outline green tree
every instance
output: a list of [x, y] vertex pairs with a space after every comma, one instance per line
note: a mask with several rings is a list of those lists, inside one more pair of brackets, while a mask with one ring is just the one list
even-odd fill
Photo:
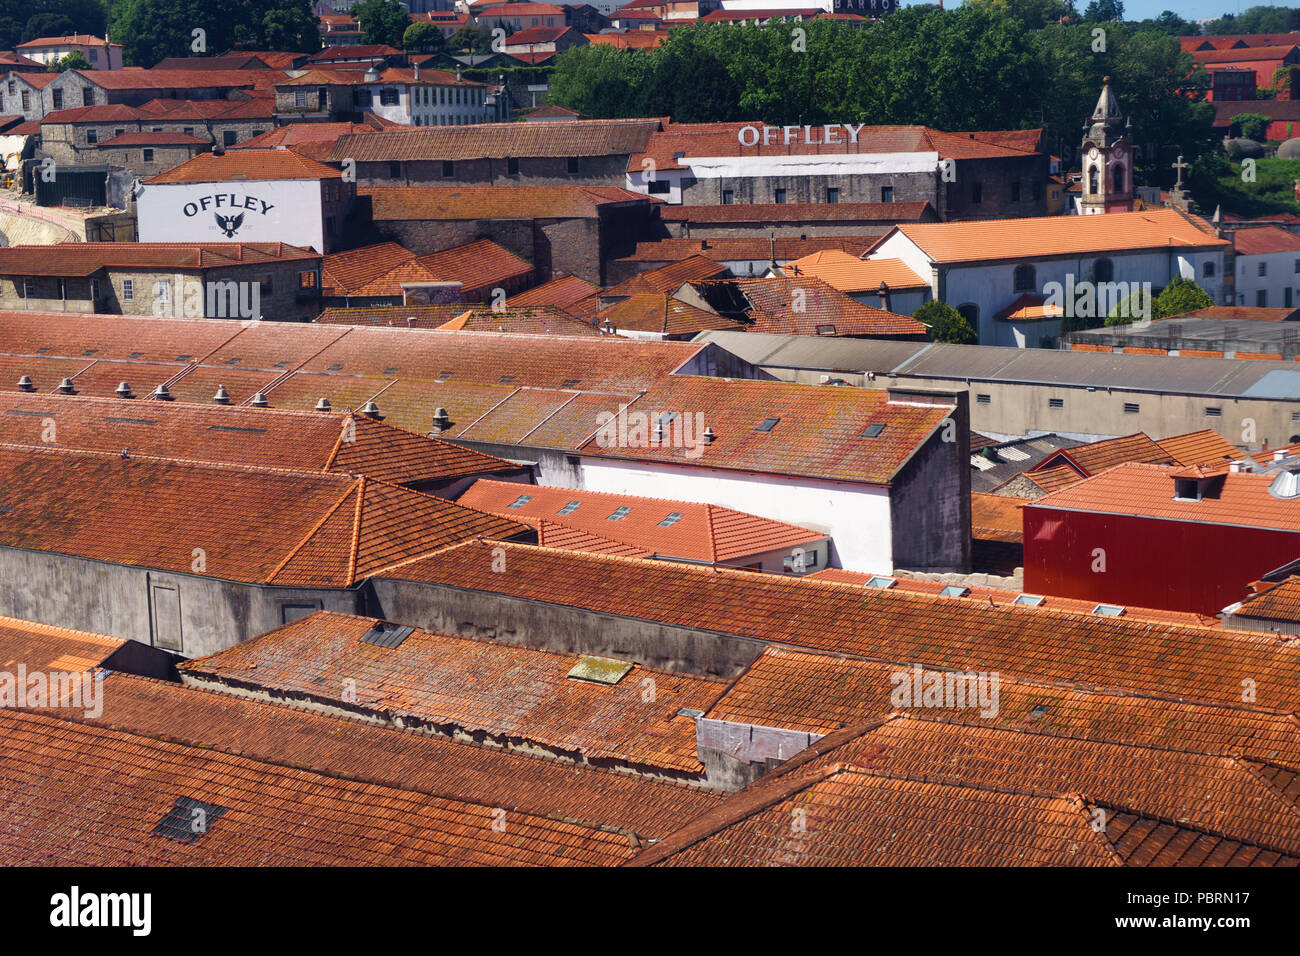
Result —
[[1083, 20], [1090, 23], [1123, 21], [1124, 7], [1122, 0], [1091, 0], [1083, 14]]
[[402, 37], [402, 48], [408, 52], [427, 53], [438, 53], [446, 47], [446, 39], [440, 29], [432, 23], [426, 21], [412, 24], [406, 30]]
[[1153, 317], [1147, 312], [1155, 307], [1152, 303], [1140, 289], [1115, 304], [1103, 323], [1108, 327], [1114, 327], [1130, 324], [1136, 320]]
[[60, 13], [43, 12], [31, 16], [27, 21], [23, 31], [23, 42], [39, 38], [65, 36], [71, 35], [75, 29], [73, 21], [68, 17]]
[[47, 71], [62, 73], [70, 69], [81, 69], [85, 70], [92, 69], [93, 66], [81, 51], [72, 51], [61, 58], [56, 62], [51, 62]]
[[1152, 318], [1161, 319], [1212, 306], [1215, 304], [1211, 296], [1192, 280], [1176, 276], [1155, 299]]
[[[242, 0], [237, 5], [224, 0], [111, 0], [110, 25], [113, 41], [122, 43], [124, 60], [127, 65], [150, 66], [167, 57], [212, 56], [238, 45], [250, 49], [267, 49], [312, 52], [320, 48], [319, 34], [310, 11], [310, 0]], [[200, 46], [194, 30], [202, 30]]]
[[474, 54], [491, 52], [492, 37], [491, 27], [484, 25], [472, 26], [468, 24], [459, 28], [447, 41], [447, 48], [454, 51], [470, 53]]
[[1265, 140], [1267, 128], [1272, 121], [1270, 117], [1255, 113], [1240, 113], [1232, 118], [1233, 123], [1238, 126], [1243, 137], [1261, 142]]
[[1026, 28], [1032, 30], [1040, 29], [1048, 23], [1059, 21], [1066, 13], [1068, 8], [1064, 0], [966, 0], [965, 5], [969, 7], [986, 6], [1003, 16], [1007, 16], [1017, 20]]
[[938, 300], [931, 300], [918, 307], [911, 316], [929, 328], [931, 340], [935, 342], [959, 344], [975, 344], [978, 340], [977, 334], [966, 318], [953, 307]]
[[351, 12], [362, 28], [364, 43], [375, 45], [387, 45], [400, 48], [404, 33], [411, 24], [409, 13], [394, 0], [364, 0], [352, 7]]
[[1204, 33], [1212, 35], [1219, 34], [1282, 33], [1300, 29], [1300, 9], [1272, 6], [1257, 5], [1249, 8], [1238, 15], [1225, 14], [1222, 18], [1211, 21], [1205, 26]]
[[1138, 30], [1150, 32], [1156, 32], [1175, 37], [1196, 35], [1199, 31], [1196, 24], [1186, 20], [1172, 11], [1166, 10], [1156, 17], [1142, 21], [1136, 25]]

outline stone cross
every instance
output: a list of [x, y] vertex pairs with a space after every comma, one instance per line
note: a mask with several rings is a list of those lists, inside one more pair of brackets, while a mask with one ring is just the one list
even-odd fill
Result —
[[1181, 189], [1182, 185], [1182, 175], [1184, 170], [1190, 167], [1185, 163], [1182, 155], [1180, 154], [1177, 159], [1177, 161], [1173, 166], [1177, 172], [1177, 181], [1175, 185], [1175, 189]]

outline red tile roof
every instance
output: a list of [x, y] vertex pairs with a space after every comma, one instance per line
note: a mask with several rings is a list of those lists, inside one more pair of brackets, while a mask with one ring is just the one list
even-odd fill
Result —
[[[543, 486], [522, 486], [518, 483], [480, 479], [457, 499], [460, 504], [520, 521], [546, 520], [549, 524], [562, 525], [635, 547], [647, 554], [712, 563], [731, 562], [768, 552], [815, 544], [825, 538], [826, 534], [717, 505]], [[616, 522], [609, 517], [620, 509], [628, 509]], [[665, 527], [664, 522], [673, 514], [678, 517]], [[526, 497], [516, 508], [513, 504]]]
[[602, 327], [607, 320], [614, 330], [626, 330], [674, 336], [690, 336], [705, 330], [745, 330], [749, 327], [742, 321], [698, 308], [666, 294], [654, 294], [644, 293], [631, 296], [599, 311], [594, 320]]
[[[527, 533], [525, 526], [479, 513], [444, 500], [366, 478], [65, 451], [45, 447], [2, 445], [0, 449], [0, 497], [8, 509], [0, 526], [0, 543], [7, 547], [64, 554], [114, 563], [261, 584], [310, 587], [351, 587], [381, 566], [482, 534], [509, 537]], [[196, 567], [195, 547], [205, 551], [202, 569]]]
[[127, 639], [60, 627], [8, 617], [0, 616], [0, 667], [6, 673], [12, 675], [16, 664], [24, 664], [30, 673], [35, 671], [80, 673], [99, 666], [126, 643]]
[[1284, 580], [1262, 590], [1255, 596], [1248, 599], [1233, 613], [1233, 617], [1257, 618], [1271, 620], [1279, 620], [1300, 623], [1300, 578], [1293, 575]]
[[887, 225], [898, 222], [917, 222], [935, 218], [929, 202], [921, 203], [850, 203], [687, 205], [666, 205], [660, 209], [660, 218], [667, 222], [759, 222], [763, 223], [803, 221], [874, 221]]
[[1212, 429], [1207, 428], [1202, 430], [1159, 440], [1157, 443], [1173, 462], [1182, 465], [1211, 465], [1238, 460], [1242, 457], [1241, 451]]
[[87, 82], [107, 90], [154, 90], [235, 89], [268, 90], [287, 76], [283, 71], [243, 69], [238, 70], [176, 69], [171, 70], [141, 69], [107, 70], [70, 70]]
[[787, 263], [783, 272], [788, 276], [805, 275], [820, 279], [841, 292], [877, 292], [883, 282], [891, 290], [929, 289], [930, 284], [899, 259], [865, 260], [837, 248], [813, 253]]
[[1023, 534], [1020, 507], [1027, 499], [993, 494], [971, 493], [971, 513], [972, 537], [976, 539], [1016, 543], [1022, 542]]
[[79, 45], [101, 47], [108, 46], [121, 48], [121, 44], [108, 43], [105, 37], [100, 37], [88, 34], [75, 34], [62, 36], [38, 38], [17, 45], [15, 49], [37, 48]]
[[511, 296], [509, 301], [512, 306], [554, 306], [576, 315], [590, 315], [597, 310], [597, 298], [600, 288], [578, 277], [570, 275], [562, 275], [547, 282]]
[[644, 195], [615, 187], [561, 186], [507, 186], [409, 187], [361, 187], [358, 195], [370, 197], [372, 218], [377, 221], [504, 219], [509, 220], [587, 218], [597, 218], [601, 207], [614, 204], [646, 203], [650, 200]]
[[[362, 639], [376, 624], [375, 619], [321, 611], [210, 656], [181, 663], [183, 678], [216, 688], [227, 687], [269, 692], [275, 697], [344, 707], [365, 716], [378, 713], [389, 721], [441, 732], [486, 736], [501, 745], [516, 741], [586, 762], [653, 768], [686, 777], [703, 774], [696, 750], [694, 722], [677, 714], [681, 708], [707, 709], [727, 686], [726, 680], [634, 667], [613, 686], [568, 677], [583, 657], [492, 641], [480, 641], [415, 628], [397, 647], [377, 646]], [[355, 699], [344, 698], [344, 680], [355, 681]], [[654, 694], [645, 693], [645, 680], [653, 681]]]
[[395, 242], [383, 242], [327, 255], [322, 259], [321, 274], [321, 295], [334, 298], [352, 296], [403, 296], [402, 282], [433, 282], [439, 278], [415, 260], [416, 255]]
[[1264, 255], [1300, 251], [1300, 236], [1275, 226], [1264, 226], [1237, 230], [1231, 236], [1234, 248], [1238, 255]]
[[612, 299], [641, 294], [655, 295], [675, 291], [688, 281], [715, 278], [728, 275], [730, 270], [711, 259], [697, 254], [658, 268], [639, 273], [607, 290], [601, 295], [601, 299]]
[[308, 143], [325, 143], [331, 146], [340, 136], [350, 134], [361, 134], [398, 125], [375, 114], [366, 114], [367, 123], [344, 122], [332, 123], [294, 123], [271, 130], [243, 142], [230, 146], [229, 150], [295, 147]]
[[492, 241], [485, 238], [434, 253], [417, 257], [416, 261], [438, 281], [459, 281], [465, 291], [489, 289], [498, 286], [505, 287], [514, 281], [533, 274], [532, 264]]
[[659, 120], [628, 119], [578, 120], [562, 123], [506, 123], [440, 127], [426, 127], [339, 138], [331, 159], [351, 158], [359, 162], [381, 162], [411, 160], [460, 160], [489, 158], [601, 156], [628, 154], [642, 150], [651, 133], [660, 127]]
[[359, 326], [382, 326], [402, 328], [436, 329], [464, 312], [466, 307], [463, 302], [436, 305], [371, 306], [359, 307], [334, 307], [325, 309], [314, 321], [321, 324]]
[[267, 149], [230, 151], [221, 154], [209, 153], [202, 154], [165, 172], [145, 180], [146, 184], [227, 182], [240, 181], [339, 179], [342, 174], [339, 170], [303, 156], [291, 150]]
[[752, 331], [757, 333], [850, 336], [908, 336], [925, 337], [928, 333], [926, 326], [912, 318], [861, 303], [816, 277], [802, 275], [768, 278], [740, 278], [723, 282], [733, 282], [751, 306], [748, 312]]
[[817, 254], [825, 250], [841, 251], [855, 257], [867, 248], [869, 240], [859, 235], [851, 236], [813, 236], [806, 238], [776, 237], [774, 242], [767, 237], [741, 238], [716, 238], [698, 239], [682, 237], [656, 239], [638, 242], [634, 253], [620, 258], [619, 262], [675, 262], [695, 253], [705, 254], [719, 262], [739, 260], [769, 261], [773, 256], [780, 262]]
[[442, 331], [494, 332], [537, 335], [570, 335], [598, 337], [604, 334], [587, 320], [579, 318], [553, 306], [518, 306], [512, 297], [510, 306], [503, 309], [479, 308], [468, 310], [437, 328]]
[[317, 259], [320, 255], [312, 250], [277, 242], [174, 243], [85, 242], [43, 246], [13, 246], [0, 248], [0, 273], [11, 275], [46, 276], [87, 276], [105, 268], [129, 269], [186, 270], [221, 268], [237, 265]]

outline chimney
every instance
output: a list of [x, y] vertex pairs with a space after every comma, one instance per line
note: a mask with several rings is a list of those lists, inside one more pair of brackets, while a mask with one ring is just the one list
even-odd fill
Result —
[[414, 65], [413, 77], [415, 81], [420, 81], [420, 67], [418, 63]]
[[882, 280], [878, 289], [879, 301], [879, 309], [889, 311], [889, 289], [886, 282]]
[[441, 406], [436, 408], [433, 418], [433, 434], [440, 433], [448, 428], [450, 424], [450, 417], [446, 408]]
[[1284, 460], [1289, 457], [1289, 455], [1286, 449], [1279, 449], [1274, 451], [1273, 457], [1272, 461], [1276, 462]]
[[378, 420], [382, 419], [379, 408], [373, 400], [367, 400], [360, 410], [361, 414], [373, 419]]

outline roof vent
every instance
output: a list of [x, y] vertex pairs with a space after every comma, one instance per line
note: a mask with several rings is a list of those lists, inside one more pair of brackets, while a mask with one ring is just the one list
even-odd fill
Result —
[[115, 390], [115, 394], [120, 398], [125, 399], [129, 399], [135, 397], [127, 381], [121, 381]]
[[367, 417], [378, 420], [382, 418], [379, 408], [373, 400], [367, 400], [361, 408], [360, 412]]
[[572, 679], [612, 686], [618, 684], [634, 666], [632, 663], [614, 659], [592, 656], [584, 656], [566, 675]]
[[1230, 473], [1236, 473], [1249, 472], [1253, 471], [1253, 461], [1250, 459], [1243, 459], [1230, 462], [1229, 467]]
[[224, 384], [219, 384], [217, 392], [213, 396], [213, 402], [217, 404], [224, 405], [230, 404], [230, 396], [225, 388]]
[[1300, 471], [1292, 470], [1284, 470], [1277, 475], [1269, 486], [1269, 492], [1273, 497], [1283, 499], [1295, 499], [1300, 496]]
[[250, 405], [256, 407], [267, 407], [269, 404], [263, 392], [259, 391], [255, 393], [250, 401]]
[[32, 382], [29, 376], [23, 374], [18, 381], [17, 386], [19, 391], [26, 392], [32, 392], [36, 391], [36, 387]]
[[71, 378], [64, 377], [59, 386], [59, 392], [66, 394], [75, 394], [75, 389]]
[[434, 412], [433, 421], [434, 430], [440, 432], [447, 429], [450, 424], [450, 417], [445, 407], [437, 407]]
[[165, 384], [161, 384], [156, 387], [152, 397], [157, 400], [164, 401], [170, 401], [174, 399], [168, 388]]
[[315, 405], [315, 411], [327, 412], [331, 411], [331, 406], [327, 398], [321, 397]]
[[716, 434], [711, 427], [706, 427], [702, 435], [703, 443], [707, 445], [712, 444], [716, 439]]

